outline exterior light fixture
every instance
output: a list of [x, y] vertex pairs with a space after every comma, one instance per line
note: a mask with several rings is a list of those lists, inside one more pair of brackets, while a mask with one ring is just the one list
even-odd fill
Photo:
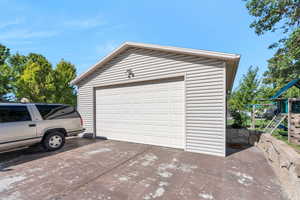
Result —
[[128, 78], [133, 78], [135, 76], [133, 72], [132, 73], [132, 69], [128, 69], [126, 70]]

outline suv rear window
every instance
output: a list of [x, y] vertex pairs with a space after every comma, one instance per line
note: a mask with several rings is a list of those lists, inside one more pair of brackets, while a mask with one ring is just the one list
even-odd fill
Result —
[[27, 106], [0, 106], [0, 123], [11, 122], [12, 122], [31, 121], [31, 117], [29, 111], [28, 112]]
[[36, 106], [39, 111], [41, 115], [44, 120], [62, 119], [71, 118], [79, 118], [80, 116], [78, 112], [76, 111], [74, 107], [65, 105], [36, 105]]

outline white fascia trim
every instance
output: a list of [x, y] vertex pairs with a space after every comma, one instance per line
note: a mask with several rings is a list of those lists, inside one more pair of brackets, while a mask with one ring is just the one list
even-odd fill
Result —
[[73, 80], [72, 80], [70, 84], [72, 85], [76, 85], [77, 83], [91, 74], [97, 69], [99, 68], [123, 51], [130, 47], [148, 49], [162, 51], [181, 54], [192, 55], [201, 57], [205, 57], [223, 60], [226, 61], [234, 61], [238, 63], [239, 59], [240, 59], [240, 55], [236, 54], [232, 54], [217, 52], [212, 51], [200, 50], [184, 48], [165, 46], [150, 44], [139, 43], [133, 42], [126, 42], [122, 44], [122, 45], [106, 56], [94, 65], [88, 69], [88, 70], [77, 77]]

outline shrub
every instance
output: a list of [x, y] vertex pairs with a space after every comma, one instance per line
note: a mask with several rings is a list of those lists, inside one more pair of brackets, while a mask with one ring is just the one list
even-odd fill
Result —
[[231, 111], [231, 115], [232, 115], [234, 122], [233, 120], [232, 128], [243, 128], [247, 126], [247, 123], [250, 118], [247, 114], [240, 112], [236, 110], [232, 110], [234, 111]]

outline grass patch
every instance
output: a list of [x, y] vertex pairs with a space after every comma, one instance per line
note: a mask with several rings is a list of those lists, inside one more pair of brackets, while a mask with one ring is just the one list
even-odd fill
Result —
[[[256, 118], [255, 121], [255, 127], [258, 128], [263, 128], [267, 125], [270, 120]], [[252, 123], [252, 120], [249, 118], [244, 121], [246, 122], [244, 122], [242, 127], [244, 126], [245, 127], [250, 128]], [[233, 119], [229, 119], [228, 121], [227, 119], [227, 126], [230, 126], [234, 124], [234, 120]]]
[[229, 119], [228, 121], [227, 119], [227, 126], [229, 126], [233, 125], [234, 121], [233, 119]]
[[285, 142], [287, 144], [293, 148], [299, 153], [300, 153], [300, 145], [294, 144], [288, 142], [288, 135], [287, 131], [277, 130], [271, 135], [274, 137], [280, 140]]
[[[255, 127], [259, 128], [263, 128], [261, 129], [265, 128], [270, 121], [271, 120], [261, 119], [256, 119], [255, 122]], [[251, 124], [251, 121], [248, 123]]]
[[[272, 136], [280, 140], [285, 142], [287, 144], [293, 148], [299, 153], [300, 153], [300, 145], [294, 144], [288, 142], [288, 135], [287, 131], [285, 131], [281, 129], [276, 129], [272, 134]], [[271, 120], [261, 119], [256, 119], [255, 122], [255, 130], [263, 132], [265, 128], [270, 121]], [[251, 120], [249, 117], [245, 122], [246, 127], [249, 128], [251, 127]], [[227, 120], [227, 126], [229, 126], [233, 124], [234, 122], [234, 120]], [[286, 126], [288, 125], [286, 124], [285, 124]]]

